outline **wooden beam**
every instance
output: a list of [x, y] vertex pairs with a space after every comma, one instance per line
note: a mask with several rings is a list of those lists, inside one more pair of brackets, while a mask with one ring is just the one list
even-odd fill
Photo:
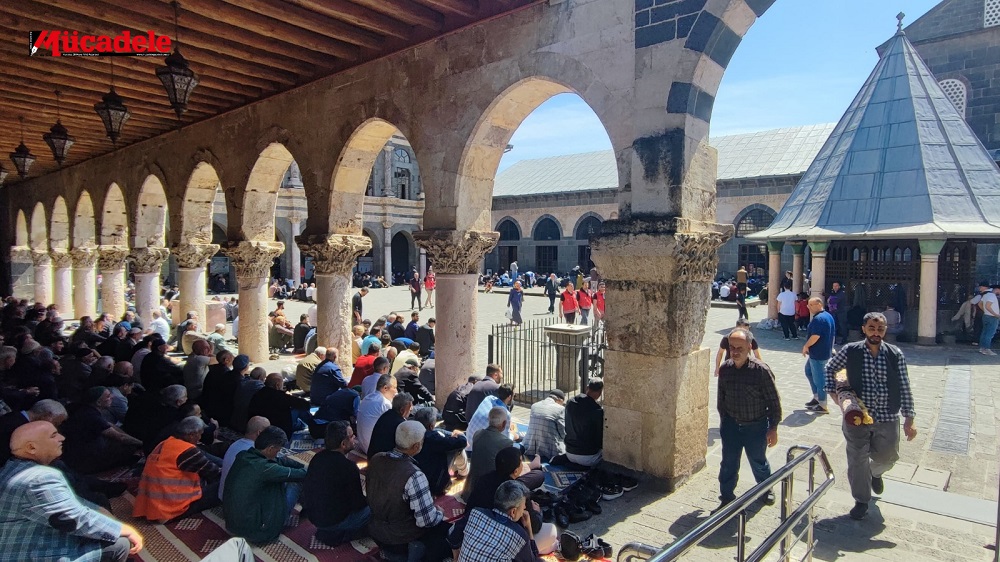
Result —
[[[319, 13], [311, 9], [307, 9], [288, 2], [276, 2], [272, 0], [222, 0], [238, 9], [249, 10], [259, 15], [292, 26], [293, 30], [298, 29], [296, 37], [313, 32], [321, 36], [333, 37], [352, 44], [371, 49], [380, 49], [383, 45], [383, 40], [381, 36]], [[197, 2], [202, 0], [184, 0]], [[218, 5], [218, 1], [212, 3]]]
[[[261, 94], [254, 97], [283, 90], [287, 87], [287, 84], [253, 76], [243, 72], [235, 71], [233, 67], [221, 67], [191, 55], [196, 51], [183, 44], [181, 50], [193, 68], [201, 76], [210, 76], [225, 83], [233, 83], [259, 90]], [[151, 69], [163, 63], [154, 57], [136, 57], [130, 59], [130, 63], [147, 67]]]
[[409, 0], [350, 0], [354, 3], [401, 20], [408, 24], [415, 25], [438, 31], [442, 30], [444, 23], [444, 17], [439, 13]]
[[[35, 95], [27, 88], [20, 89], [13, 86], [0, 92], [0, 100], [4, 100], [4, 105], [21, 104], [17, 106], [24, 109], [51, 112], [53, 119], [57, 111], [57, 106], [53, 93], [45, 97]], [[176, 126], [176, 114], [172, 117], [150, 113], [147, 108], [137, 107], [130, 103], [126, 103], [132, 115], [132, 120], [152, 130], [157, 130], [161, 127], [171, 128]], [[97, 116], [93, 106], [97, 102], [75, 95], [63, 94], [62, 103], [59, 109], [63, 117], [78, 117], [84, 114], [88, 118]]]
[[[260, 87], [248, 85], [218, 76], [223, 73], [212, 67], [198, 65], [191, 68], [197, 73], [199, 80], [199, 89], [203, 86], [218, 92], [224, 92], [236, 98], [244, 100], [252, 100], [257, 99], [263, 95], [264, 90]], [[155, 70], [151, 70], [148, 61], [142, 62], [147, 57], [119, 57], [116, 61], [116, 68], [120, 66], [144, 73], [151, 72], [155, 74]], [[277, 89], [277, 85], [273, 85], [275, 90]], [[231, 72], [226, 74], [231, 76]]]
[[479, 4], [478, 0], [416, 0], [420, 3], [428, 6], [436, 10], [454, 14], [469, 18], [475, 18], [479, 16]]
[[380, 34], [392, 36], [404, 40], [410, 40], [412, 36], [412, 30], [411, 26], [399, 20], [357, 5], [345, 0], [285, 0], [286, 2], [348, 23]]

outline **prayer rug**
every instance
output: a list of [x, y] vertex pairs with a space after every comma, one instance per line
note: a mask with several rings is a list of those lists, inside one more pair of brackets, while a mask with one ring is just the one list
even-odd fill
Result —
[[545, 472], [545, 482], [543, 486], [545, 490], [556, 494], [560, 494], [584, 477], [587, 473], [558, 466], [546, 463], [542, 465]]

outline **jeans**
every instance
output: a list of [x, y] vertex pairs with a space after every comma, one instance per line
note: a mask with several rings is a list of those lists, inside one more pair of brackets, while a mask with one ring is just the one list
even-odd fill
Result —
[[581, 308], [581, 324], [585, 325], [589, 325], [589, 321], [590, 309], [587, 309]]
[[411, 292], [411, 309], [419, 307], [420, 310], [422, 310], [421, 292], [417, 291], [418, 292]]
[[736, 498], [735, 491], [738, 481], [741, 458], [744, 449], [757, 484], [764, 481], [772, 474], [766, 455], [768, 423], [766, 419], [750, 423], [740, 424], [733, 418], [723, 415], [721, 422], [720, 433], [722, 444], [722, 459], [719, 476], [720, 486], [720, 498], [722, 502], [730, 502]]
[[825, 370], [828, 360], [817, 360], [809, 358], [806, 364], [806, 374], [810, 384], [813, 393], [817, 398], [821, 405], [825, 405], [827, 401], [827, 394], [825, 390]]
[[798, 338], [797, 328], [794, 320], [794, 316], [781, 314], [779, 313], [778, 317], [782, 328], [784, 337], [787, 339], [791, 337]]
[[335, 525], [327, 527], [317, 527], [316, 536], [317, 540], [331, 546], [336, 546], [364, 535], [368, 523], [371, 517], [371, 512], [370, 507], [366, 506], [350, 514], [342, 521]]
[[291, 513], [298, 502], [301, 490], [301, 484], [296, 482], [286, 482], [284, 485], [286, 500], [286, 506], [287, 510], [285, 514], [286, 521]]
[[118, 537], [115, 542], [105, 545], [101, 551], [101, 562], [124, 562], [128, 559], [131, 546], [130, 541], [124, 537]]
[[[291, 410], [292, 424], [293, 431], [299, 431], [308, 428], [310, 425], [316, 423], [309, 409], [305, 408], [306, 409], [295, 409]], [[289, 439], [291, 439], [291, 435], [288, 435]]]
[[990, 349], [992, 340], [996, 333], [1000, 324], [1000, 318], [984, 314], [982, 318], [982, 330], [980, 338], [980, 349]]
[[576, 314], [575, 312], [571, 312], [573, 313], [568, 313], [564, 314], [565, 319], [567, 324], [575, 324]]
[[881, 422], [870, 425], [855, 426], [844, 423], [842, 427], [846, 442], [848, 478], [852, 494], [856, 502], [867, 503], [871, 500], [871, 477], [880, 477], [891, 468], [898, 459], [899, 433], [899, 420], [888, 422]]

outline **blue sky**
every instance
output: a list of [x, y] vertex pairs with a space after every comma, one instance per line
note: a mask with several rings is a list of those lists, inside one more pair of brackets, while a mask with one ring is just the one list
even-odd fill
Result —
[[[767, 13], [751, 27], [734, 56], [723, 78], [714, 108], [711, 129], [713, 137], [782, 127], [834, 122], [839, 119], [877, 62], [875, 48], [895, 32], [895, 15], [901, 11], [906, 13], [904, 25], [912, 23], [941, 0], [778, 0]], [[585, 102], [574, 94], [561, 94], [550, 99], [529, 115], [515, 133], [511, 141], [515, 148], [501, 160], [500, 172], [520, 160], [607, 149], [612, 148], [603, 125]]]

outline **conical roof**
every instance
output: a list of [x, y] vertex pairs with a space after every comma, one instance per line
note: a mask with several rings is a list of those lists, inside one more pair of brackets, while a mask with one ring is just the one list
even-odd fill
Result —
[[868, 237], [897, 238], [1000, 237], [1000, 170], [941, 88], [901, 30], [888, 43], [882, 58], [768, 229], [750, 236], [756, 239], [839, 239]]

